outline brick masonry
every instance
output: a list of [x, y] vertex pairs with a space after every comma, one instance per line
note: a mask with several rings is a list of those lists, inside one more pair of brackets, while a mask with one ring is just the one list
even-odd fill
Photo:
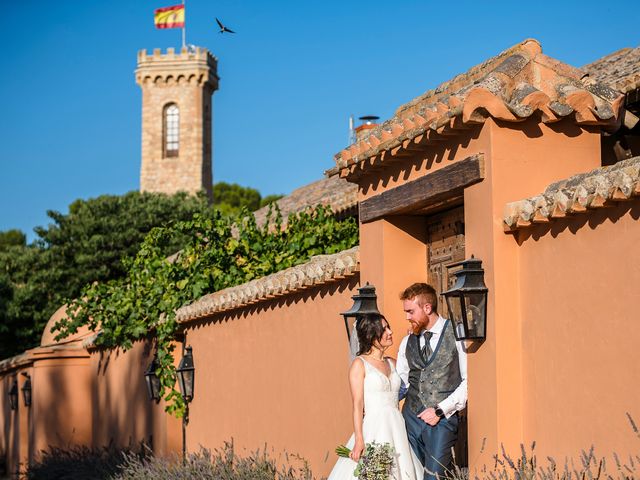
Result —
[[[217, 61], [205, 48], [183, 49], [178, 54], [170, 47], [165, 54], [156, 48], [151, 55], [145, 50], [138, 52], [138, 67], [135, 72], [136, 82], [142, 88], [142, 139], [140, 191], [172, 193], [180, 191], [195, 193], [203, 189], [211, 199], [213, 178], [212, 169], [212, 94], [218, 88]], [[179, 129], [179, 151], [176, 157], [167, 157], [164, 152], [163, 141], [164, 134], [163, 115], [165, 107], [174, 102], [180, 110]]]

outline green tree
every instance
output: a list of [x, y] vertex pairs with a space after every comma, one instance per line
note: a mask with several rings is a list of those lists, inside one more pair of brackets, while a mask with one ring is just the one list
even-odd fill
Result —
[[231, 184], [224, 182], [218, 182], [213, 185], [213, 204], [215, 208], [224, 214], [228, 214], [237, 215], [243, 207], [250, 211], [256, 211], [260, 206], [261, 195], [258, 190], [248, 187], [243, 187], [235, 183]]
[[0, 251], [6, 249], [11, 246], [26, 246], [26, 235], [22, 231], [15, 229], [4, 231], [0, 231]]
[[260, 202], [260, 206], [261, 208], [266, 206], [284, 197], [284, 195], [278, 194], [271, 194], [262, 198]]
[[218, 182], [213, 185], [213, 204], [215, 208], [223, 214], [237, 217], [243, 208], [251, 212], [255, 211], [264, 206], [282, 197], [282, 195], [269, 195], [263, 199], [259, 191], [250, 187], [244, 187], [234, 183]]
[[[77, 200], [71, 204], [66, 214], [54, 211], [47, 212], [52, 222], [46, 227], [36, 227], [37, 239], [32, 245], [20, 244], [15, 235], [11, 234], [11, 243], [0, 250], [0, 358], [4, 358], [39, 344], [42, 331], [51, 315], [63, 304], [79, 295], [84, 286], [93, 282], [106, 282], [124, 276], [127, 271], [124, 259], [135, 256], [146, 234], [155, 226], [166, 226], [176, 221], [191, 219], [194, 214], [212, 211], [206, 199], [182, 194], [171, 195], [131, 192], [121, 196], [107, 195], [88, 200]], [[163, 248], [161, 255], [175, 253], [186, 241], [177, 234]]]

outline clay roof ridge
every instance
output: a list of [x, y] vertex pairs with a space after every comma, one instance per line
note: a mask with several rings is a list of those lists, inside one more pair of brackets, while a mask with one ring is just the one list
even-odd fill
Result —
[[[280, 199], [275, 202], [280, 209], [285, 223], [289, 214], [300, 212], [320, 204], [329, 206], [335, 214], [341, 213], [357, 205], [357, 186], [337, 177], [332, 177], [328, 178], [323, 178], [303, 186], [296, 189], [290, 194]], [[268, 205], [252, 213], [259, 225], [263, 225], [266, 219], [270, 206]]]
[[359, 270], [359, 246], [335, 254], [314, 256], [307, 262], [240, 285], [221, 290], [204, 296], [189, 305], [180, 308], [176, 313], [177, 321], [181, 323], [199, 319], [213, 314], [243, 307], [270, 299], [283, 296], [315, 286], [333, 282], [356, 274]]
[[576, 175], [549, 185], [541, 194], [521, 200], [509, 203], [504, 207], [503, 221], [507, 232], [530, 226], [536, 223], [546, 223], [556, 218], [560, 218], [573, 214], [581, 214], [591, 210], [608, 206], [615, 202], [628, 201], [640, 195], [640, 156], [621, 161], [611, 166], [601, 167], [588, 172]]
[[619, 123], [623, 96], [608, 86], [586, 78], [581, 70], [544, 55], [538, 41], [529, 39], [472, 68], [398, 108], [394, 117], [369, 130], [356, 142], [335, 155], [336, 169], [328, 173], [349, 176], [351, 167], [374, 157], [377, 163], [394, 156], [400, 156], [403, 150], [410, 149], [419, 143], [425, 145], [440, 138], [457, 134], [475, 124], [481, 124], [489, 117], [510, 122], [519, 122], [539, 112], [542, 123], [556, 122], [572, 114], [577, 124], [586, 125], [603, 125], [615, 128]]
[[581, 71], [596, 81], [604, 83], [622, 93], [627, 93], [640, 87], [640, 46], [632, 48], [627, 47], [604, 56], [582, 67]]

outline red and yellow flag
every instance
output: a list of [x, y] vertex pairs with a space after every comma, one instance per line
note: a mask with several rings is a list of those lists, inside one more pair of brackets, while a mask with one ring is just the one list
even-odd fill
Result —
[[156, 28], [160, 29], [173, 28], [183, 28], [185, 24], [185, 14], [184, 5], [176, 5], [167, 7], [159, 8], [154, 11], [154, 21]]

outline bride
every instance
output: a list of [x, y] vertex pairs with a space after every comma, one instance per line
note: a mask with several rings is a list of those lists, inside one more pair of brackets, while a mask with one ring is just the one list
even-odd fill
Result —
[[395, 369], [395, 363], [392, 358], [384, 356], [384, 352], [393, 344], [392, 332], [384, 316], [376, 313], [362, 315], [357, 322], [356, 329], [359, 346], [358, 356], [354, 360], [350, 368], [349, 377], [353, 406], [353, 415], [354, 433], [346, 446], [351, 449], [350, 458], [339, 457], [327, 480], [354, 480], [354, 471], [366, 444], [376, 441], [378, 444], [388, 443], [394, 448], [396, 460], [393, 467], [391, 479], [400, 480], [423, 480], [423, 467], [411, 449], [408, 440], [403, 417], [398, 408], [398, 396], [401, 380]]

